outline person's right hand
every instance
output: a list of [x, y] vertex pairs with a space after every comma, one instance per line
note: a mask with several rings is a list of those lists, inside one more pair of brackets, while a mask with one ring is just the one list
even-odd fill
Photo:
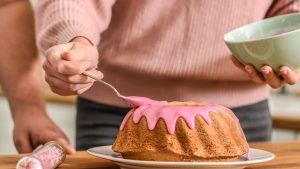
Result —
[[82, 75], [83, 72], [87, 72], [90, 74], [92, 74], [100, 79], [103, 78], [103, 74], [100, 71], [96, 70], [98, 63], [98, 52], [96, 47], [91, 44], [88, 40], [82, 37], [77, 37], [69, 43], [57, 45], [50, 48], [46, 51], [46, 59], [43, 65], [45, 72], [45, 79], [48, 83], [52, 91], [58, 94], [63, 96], [80, 94], [84, 92], [90, 88], [93, 84], [95, 80], [92, 79], [86, 76]]

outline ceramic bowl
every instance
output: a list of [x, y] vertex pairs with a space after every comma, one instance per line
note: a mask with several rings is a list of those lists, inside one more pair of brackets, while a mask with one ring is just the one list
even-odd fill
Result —
[[251, 64], [259, 71], [262, 66], [267, 65], [271, 66], [276, 73], [278, 73], [281, 66], [285, 65], [289, 67], [294, 70], [300, 68], [300, 13], [293, 13], [295, 14], [290, 14], [278, 16], [266, 19], [253, 23], [243, 26], [232, 31], [228, 33], [224, 36], [224, 40], [226, 44], [233, 54], [241, 63], [246, 64]]

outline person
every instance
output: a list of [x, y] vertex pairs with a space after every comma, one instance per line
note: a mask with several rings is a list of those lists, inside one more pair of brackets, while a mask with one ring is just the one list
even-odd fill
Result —
[[262, 66], [262, 74], [258, 73], [251, 65], [242, 65], [234, 59], [232, 65], [230, 52], [226, 47], [223, 41], [224, 34], [235, 28], [248, 23], [260, 20], [266, 17], [297, 11], [299, 1], [243, 0], [222, 1], [198, 0], [173, 0], [169, 1], [151, 0], [140, 1], [136, 0], [109, 0], [103, 1], [91, 0], [87, 1], [75, 0], [71, 1], [57, 0], [50, 1], [40, 0], [38, 4], [36, 19], [37, 36], [39, 48], [45, 54], [46, 60], [43, 65], [46, 74], [45, 78], [51, 87], [52, 91], [61, 95], [78, 95], [76, 129], [76, 149], [81, 150], [96, 146], [112, 144], [119, 129], [118, 128], [129, 107], [125, 102], [120, 99], [108, 88], [83, 75], [83, 72], [90, 73], [112, 84], [124, 95], [145, 96], [156, 100], [179, 101], [211, 102], [231, 107], [240, 120], [248, 141], [269, 141], [271, 134], [271, 121], [268, 103], [268, 88], [266, 84], [274, 88], [279, 88], [283, 83], [294, 84], [299, 80], [299, 73], [284, 66], [280, 69], [281, 77], [275, 75], [270, 66]]
[[[45, 105], [40, 76], [41, 70], [41, 66], [37, 52], [35, 42], [33, 14], [30, 3], [29, 1], [19, 0], [0, 0], [0, 23], [1, 27], [0, 32], [1, 37], [0, 44], [0, 80], [3, 91], [7, 97], [11, 110], [14, 123], [13, 138], [16, 148], [21, 153], [30, 153], [39, 145], [51, 140], [55, 140], [64, 145], [69, 153], [74, 153], [74, 149], [69, 144], [68, 138], [65, 135], [54, 123], [48, 116], [46, 112]], [[47, 135], [43, 134], [47, 131]]]

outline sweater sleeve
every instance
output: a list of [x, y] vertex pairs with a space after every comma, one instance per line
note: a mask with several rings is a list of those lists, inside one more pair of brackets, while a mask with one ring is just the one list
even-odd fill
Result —
[[273, 0], [273, 2], [270, 7], [266, 15], [266, 17], [270, 17], [280, 15], [291, 13], [293, 13], [300, 12], [300, 0]]
[[40, 50], [43, 52], [52, 46], [57, 44], [66, 43], [76, 37], [81, 36], [88, 38], [94, 45], [98, 45], [100, 40], [100, 35], [108, 26], [110, 22], [111, 18], [112, 11], [112, 7], [115, 1], [113, 0], [46, 0], [39, 0], [37, 5], [36, 18], [37, 43]]

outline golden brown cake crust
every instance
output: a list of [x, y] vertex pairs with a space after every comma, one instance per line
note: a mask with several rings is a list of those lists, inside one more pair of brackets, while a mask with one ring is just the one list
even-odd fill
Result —
[[133, 121], [132, 117], [130, 117], [124, 129], [120, 131], [116, 140], [112, 148], [115, 151], [121, 153], [124, 158], [140, 160], [171, 161], [232, 161], [238, 158], [237, 157], [246, 153], [247, 149], [247, 143], [245, 139], [241, 134], [239, 130], [242, 130], [240, 125], [236, 126], [231, 118], [235, 115], [231, 112], [219, 112], [217, 113], [209, 113], [212, 120], [212, 122], [209, 126], [198, 114], [195, 118], [195, 128], [190, 129], [182, 117], [177, 120], [175, 134], [169, 134], [166, 128], [166, 125], [163, 119], [159, 119], [154, 130], [149, 130], [147, 124], [146, 118], [144, 116], [136, 125]]

